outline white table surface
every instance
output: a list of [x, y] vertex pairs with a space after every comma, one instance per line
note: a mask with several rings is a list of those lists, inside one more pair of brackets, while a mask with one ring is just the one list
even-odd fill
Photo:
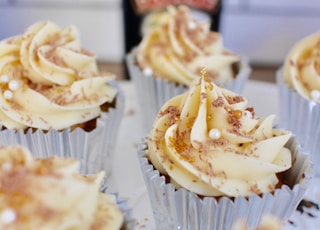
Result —
[[[136, 93], [132, 82], [128, 81], [121, 81], [120, 86], [124, 91], [126, 98], [126, 103], [124, 115], [120, 127], [115, 154], [114, 165], [112, 176], [109, 182], [110, 189], [119, 193], [119, 196], [127, 199], [129, 207], [133, 209], [132, 214], [136, 221], [134, 229], [136, 230], [141, 229], [154, 230], [155, 228], [150, 204], [148, 198], [147, 192], [141, 172], [137, 156], [136, 148], [142, 137], [145, 136], [141, 128], [141, 124], [140, 115], [136, 98]], [[278, 114], [277, 91], [276, 84], [249, 80], [245, 86], [243, 94], [248, 100], [250, 106], [255, 108], [257, 116], [264, 117], [271, 114]], [[319, 216], [318, 218], [308, 216], [307, 211], [302, 214], [295, 212], [291, 218], [295, 224], [287, 224], [285, 227], [286, 230], [303, 229], [318, 229], [320, 223], [320, 214], [319, 210], [311, 209], [311, 212]], [[319, 192], [316, 191], [318, 198], [320, 204]]]

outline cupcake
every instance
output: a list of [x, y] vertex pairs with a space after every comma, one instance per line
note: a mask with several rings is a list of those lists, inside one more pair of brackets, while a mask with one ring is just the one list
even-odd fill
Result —
[[122, 92], [115, 80], [115, 75], [111, 73], [103, 73], [98, 70], [96, 60], [96, 55], [82, 48], [78, 31], [73, 25], [64, 29], [49, 21], [34, 23], [22, 34], [0, 41], [0, 48], [0, 145], [7, 144], [21, 144], [27, 147], [36, 156], [40, 153], [56, 154], [81, 160], [81, 173], [88, 174], [92, 173], [96, 170], [105, 170], [107, 178], [111, 172], [112, 156], [119, 126], [124, 107], [124, 97]]
[[277, 83], [279, 91], [279, 112], [280, 114], [279, 125], [289, 129], [295, 134], [297, 139], [306, 150], [311, 153], [311, 159], [314, 163], [317, 176], [320, 176], [320, 155], [319, 151], [320, 145], [319, 141], [320, 137], [320, 125], [319, 121], [320, 111], [320, 83], [319, 79], [320, 69], [319, 55], [320, 49], [320, 33], [315, 33], [304, 38], [297, 42], [288, 53], [283, 65], [277, 72]]
[[286, 222], [301, 200], [312, 173], [307, 155], [303, 153], [289, 131], [273, 128], [274, 114], [264, 118], [257, 118], [253, 107], [248, 107], [247, 99], [231, 91], [216, 85], [208, 77], [206, 73], [202, 72], [202, 76], [193, 81], [188, 91], [169, 100], [162, 107], [147, 138], [141, 145], [139, 149], [139, 156], [143, 175], [145, 180], [158, 229], [231, 229], [237, 220], [243, 220], [251, 230], [258, 227], [263, 216], [270, 215]]
[[241, 220], [237, 221], [235, 225], [232, 228], [232, 230], [283, 230], [285, 225], [282, 221], [270, 215], [268, 215], [263, 217], [260, 225], [255, 229], [251, 229], [247, 227], [245, 222]]
[[0, 228], [9, 230], [18, 229], [42, 229], [53, 230], [57, 229], [106, 230], [117, 230], [126, 228], [126, 222], [127, 210], [122, 210], [118, 202], [118, 198], [112, 194], [101, 192], [100, 189], [104, 174], [102, 171], [90, 176], [84, 176], [79, 173], [79, 162], [70, 158], [60, 158], [56, 156], [52, 156], [48, 158], [35, 159], [25, 147], [17, 145], [13, 146], [4, 146], [0, 147], [0, 202], [1, 206], [0, 211]]
[[211, 31], [208, 21], [202, 21], [194, 16], [189, 8], [185, 6], [170, 6], [164, 11], [156, 11], [147, 16], [143, 24], [143, 38], [139, 45], [132, 50], [126, 57], [127, 65], [130, 75], [136, 85], [137, 93], [143, 115], [143, 120], [146, 130], [150, 129], [153, 121], [162, 105], [170, 98], [187, 90], [189, 85], [198, 74], [201, 67], [206, 66], [209, 77], [217, 84], [221, 85], [236, 92], [241, 92], [243, 88], [244, 84], [250, 73], [250, 69], [247, 60], [239, 55], [225, 48], [221, 34]]

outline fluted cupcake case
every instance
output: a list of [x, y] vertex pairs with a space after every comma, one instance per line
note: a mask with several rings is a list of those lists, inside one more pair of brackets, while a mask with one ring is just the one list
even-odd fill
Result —
[[30, 128], [26, 133], [23, 129], [18, 131], [6, 129], [0, 131], [0, 145], [7, 145], [20, 144], [25, 146], [33, 153], [35, 157], [47, 157], [54, 154], [63, 157], [69, 157], [79, 160], [81, 164], [80, 173], [85, 174], [92, 174], [102, 170], [106, 172], [106, 179], [110, 176], [111, 172], [114, 152], [116, 141], [121, 119], [123, 114], [125, 101], [124, 94], [116, 81], [112, 81], [108, 83], [116, 88], [118, 93], [116, 97], [116, 104], [115, 108], [111, 108], [108, 112], [103, 112], [101, 116], [97, 119], [97, 127], [90, 132], [87, 132], [82, 129], [78, 128], [72, 131], [69, 128], [62, 131], [54, 130], [54, 129], [47, 131], [38, 130], [34, 131]]
[[288, 86], [283, 80], [283, 70], [281, 67], [276, 74], [276, 78], [278, 90], [279, 106], [279, 126], [286, 128], [291, 130], [296, 137], [299, 142], [306, 151], [310, 153], [311, 159], [315, 166], [316, 176], [320, 178], [320, 128], [320, 118], [319, 120], [320, 112], [320, 104], [314, 101], [308, 100], [304, 98], [297, 92], [293, 89]]
[[[137, 97], [139, 104], [142, 117], [142, 122], [145, 133], [151, 129], [153, 122], [162, 106], [167, 100], [188, 90], [188, 86], [174, 82], [169, 82], [159, 77], [150, 76], [146, 76], [141, 69], [136, 63], [135, 59], [136, 55], [135, 56], [136, 49], [133, 49], [126, 57], [126, 63], [129, 73], [129, 74], [132, 79], [136, 89]], [[240, 67], [240, 71], [233, 81], [223, 84], [224, 87], [232, 91], [240, 94], [243, 90], [245, 83], [250, 75], [251, 71], [248, 60], [246, 58], [242, 58]]]
[[121, 230], [130, 230], [134, 228], [135, 220], [132, 215], [132, 208], [129, 207], [126, 199], [119, 196], [117, 192], [112, 192], [108, 190], [108, 186], [107, 185], [103, 185], [102, 187], [101, 185], [101, 192], [112, 195], [115, 197], [115, 201], [117, 205], [122, 212], [124, 216], [124, 222], [122, 227]]
[[233, 198], [223, 197], [219, 199], [212, 197], [207, 197], [201, 198], [195, 194], [183, 188], [177, 189], [170, 183], [166, 183], [165, 177], [160, 175], [158, 170], [155, 170], [153, 166], [146, 157], [147, 145], [147, 139], [143, 140], [139, 148], [138, 154], [142, 171], [149, 195], [157, 228], [159, 230], [175, 229], [192, 230], [215, 229], [213, 230], [226, 229], [231, 229], [234, 224], [240, 220], [244, 221], [250, 229], [256, 229], [258, 226], [263, 216], [271, 215], [286, 222], [301, 200], [313, 173], [310, 162], [306, 154], [301, 151], [294, 138], [291, 138], [286, 146], [291, 150], [293, 159], [293, 167], [285, 173], [284, 180], [288, 181], [289, 185], [283, 185], [273, 193], [265, 193], [261, 195], [253, 195], [249, 197], [237, 197]]

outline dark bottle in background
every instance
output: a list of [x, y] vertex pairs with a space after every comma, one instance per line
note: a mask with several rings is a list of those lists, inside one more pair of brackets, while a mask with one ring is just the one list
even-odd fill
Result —
[[[141, 25], [143, 21], [144, 16], [148, 13], [147, 11], [139, 12], [137, 8], [139, 8], [135, 4], [135, 0], [122, 0], [123, 13], [124, 31], [124, 48], [125, 54], [129, 53], [132, 49], [134, 47], [139, 44], [142, 38], [141, 31]], [[219, 31], [220, 21], [222, 9], [222, 0], [202, 1], [204, 0], [192, 0], [194, 1], [184, 1], [186, 2], [193, 2], [195, 6], [197, 3], [200, 7], [196, 8], [204, 12], [210, 17], [211, 21], [211, 25], [210, 29], [213, 31]], [[211, 6], [206, 8], [205, 2], [212, 2]], [[126, 79], [128, 79], [128, 75], [125, 67]], [[180, 0], [181, 4], [184, 2], [183, 0]], [[165, 1], [170, 3], [170, 0]], [[190, 6], [191, 8], [194, 6]], [[162, 1], [157, 1], [160, 2]]]

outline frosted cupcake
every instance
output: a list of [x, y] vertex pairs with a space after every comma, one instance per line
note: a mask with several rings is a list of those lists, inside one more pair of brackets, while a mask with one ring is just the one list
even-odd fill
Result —
[[27, 146], [37, 157], [39, 152], [81, 159], [81, 173], [91, 173], [95, 170], [106, 170], [106, 177], [110, 174], [112, 162], [112, 155], [121, 117], [124, 109], [124, 96], [116, 82], [114, 74], [99, 72], [96, 63], [96, 55], [82, 48], [77, 29], [73, 26], [61, 28], [49, 20], [31, 25], [23, 34], [0, 41], [0, 144], [21, 144]]
[[306, 155], [301, 152], [289, 131], [273, 128], [274, 115], [263, 118], [256, 117], [254, 109], [248, 106], [246, 98], [224, 88], [220, 88], [207, 77], [205, 72], [203, 76], [194, 80], [188, 91], [169, 100], [162, 107], [156, 119], [147, 140], [141, 146], [139, 154], [142, 170], [148, 190], [158, 229], [202, 229], [210, 227], [210, 229], [231, 229], [237, 220], [244, 220], [250, 229], [259, 227], [262, 216], [270, 214], [286, 222], [301, 200], [311, 173], [310, 165]]
[[319, 78], [320, 72], [320, 63], [319, 59], [320, 51], [320, 33], [314, 33], [302, 39], [295, 44], [287, 55], [286, 59], [283, 65], [277, 73], [277, 82], [279, 89], [280, 108], [279, 106], [280, 117], [279, 122], [280, 126], [288, 128], [295, 134], [297, 139], [307, 151], [311, 153], [311, 158], [315, 165], [317, 176], [320, 176], [320, 155], [319, 151], [320, 145], [319, 141], [320, 137], [320, 133], [319, 129], [320, 125], [319, 121], [320, 111], [320, 82]]
[[251, 229], [247, 227], [245, 222], [241, 220], [237, 221], [235, 225], [233, 226], [231, 230], [283, 230], [285, 226], [285, 224], [281, 222], [282, 221], [270, 215], [269, 215], [267, 216], [262, 217], [261, 223], [258, 228], [254, 229]]
[[146, 129], [150, 129], [153, 121], [162, 105], [170, 98], [187, 90], [188, 86], [198, 74], [201, 67], [206, 66], [209, 77], [216, 83], [236, 92], [241, 92], [244, 84], [250, 73], [250, 69], [246, 60], [237, 54], [226, 49], [223, 44], [223, 40], [221, 34], [210, 30], [208, 21], [203, 22], [195, 18], [189, 8], [185, 6], [179, 6], [177, 7], [169, 6], [166, 11], [158, 12], [147, 16], [142, 42], [127, 55], [127, 64], [131, 78], [134, 80], [137, 90], [138, 97], [143, 113], [143, 119]]
[[1, 206], [0, 211], [0, 228], [9, 230], [18, 229], [52, 229], [111, 230], [125, 229], [126, 225], [127, 210], [122, 210], [116, 196], [106, 193], [99, 192], [104, 174], [100, 172], [90, 176], [86, 177], [79, 174], [79, 162], [72, 159], [54, 157], [39, 159], [34, 159], [31, 154], [26, 148], [17, 145], [15, 146], [4, 146], [0, 147], [0, 202]]

